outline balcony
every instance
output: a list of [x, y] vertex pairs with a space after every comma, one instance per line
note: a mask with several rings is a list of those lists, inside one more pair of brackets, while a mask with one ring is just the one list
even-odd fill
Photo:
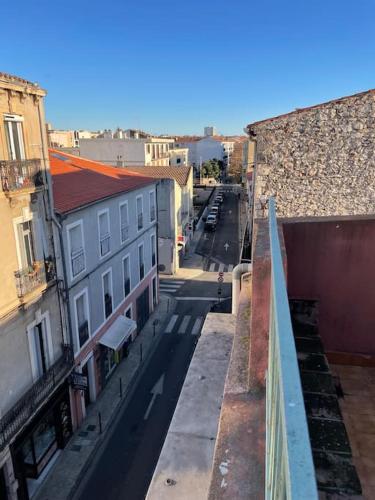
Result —
[[268, 360], [268, 370], [266, 381], [266, 499], [278, 498], [293, 499], [317, 499], [318, 495], [304, 403], [290, 314], [289, 305], [278, 233], [274, 200], [269, 201], [269, 229], [271, 252], [271, 297]]
[[22, 298], [29, 293], [30, 293], [37, 288], [47, 283], [54, 275], [53, 271], [49, 266], [46, 273], [46, 265], [44, 261], [36, 261], [33, 265], [24, 269], [18, 270], [14, 273], [15, 277], [17, 293], [18, 297]]
[[2, 187], [3, 191], [7, 193], [25, 189], [34, 189], [38, 187], [42, 187], [44, 185], [44, 181], [41, 166], [41, 159], [31, 159], [29, 160], [18, 160], [0, 161], [0, 174]]
[[62, 347], [62, 354], [60, 358], [33, 385], [18, 401], [9, 412], [8, 411], [0, 421], [0, 452], [22, 428], [32, 416], [60, 384], [66, 377], [73, 366], [73, 352], [70, 346], [64, 344]]

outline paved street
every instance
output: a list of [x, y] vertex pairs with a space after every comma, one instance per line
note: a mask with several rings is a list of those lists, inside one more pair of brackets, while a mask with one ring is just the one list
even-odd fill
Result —
[[[221, 293], [223, 299], [231, 296], [231, 276], [228, 272], [238, 261], [238, 228], [237, 199], [234, 194], [227, 194], [223, 207], [222, 216], [216, 232], [208, 235], [203, 234], [198, 245], [198, 251], [204, 258], [204, 269], [192, 279], [182, 279], [178, 277], [161, 279], [161, 291], [174, 297], [179, 303], [165, 325], [164, 334], [128, 405], [121, 410], [113, 425], [113, 430], [103, 444], [75, 496], [75, 500], [100, 499], [124, 499], [139, 500], [144, 499], [168, 429], [205, 316], [218, 298], [218, 269], [226, 272]], [[229, 242], [229, 247], [225, 249], [225, 242]]]

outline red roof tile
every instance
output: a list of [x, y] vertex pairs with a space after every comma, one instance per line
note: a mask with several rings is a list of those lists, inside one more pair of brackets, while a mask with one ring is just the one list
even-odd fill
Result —
[[188, 166], [144, 166], [140, 167], [127, 167], [126, 170], [132, 172], [139, 174], [143, 174], [154, 178], [167, 179], [174, 179], [180, 186], [184, 186], [187, 184], [192, 167]]
[[138, 189], [150, 184], [155, 183], [154, 179], [137, 173], [111, 166], [104, 165], [98, 162], [68, 154], [57, 150], [49, 149], [50, 168], [52, 177], [55, 210], [59, 213], [66, 213], [77, 209], [98, 201], [121, 193], [128, 192]]

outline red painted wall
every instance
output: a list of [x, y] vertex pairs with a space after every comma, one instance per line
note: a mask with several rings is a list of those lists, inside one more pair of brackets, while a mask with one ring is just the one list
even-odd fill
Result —
[[326, 351], [337, 351], [375, 355], [375, 220], [354, 220], [346, 221], [284, 223], [283, 228], [287, 255], [288, 281], [289, 298], [314, 299], [319, 300], [319, 329]]

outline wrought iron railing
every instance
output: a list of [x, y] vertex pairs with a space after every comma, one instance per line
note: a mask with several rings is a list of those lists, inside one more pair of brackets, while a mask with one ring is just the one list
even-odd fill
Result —
[[318, 500], [318, 494], [306, 416], [291, 322], [287, 292], [278, 234], [275, 205], [274, 200], [270, 198], [269, 205], [269, 232], [270, 236], [272, 273], [271, 284], [271, 296], [269, 340], [269, 352], [267, 382], [266, 461], [266, 481], [265, 496], [267, 500], [272, 500], [282, 498], [288, 500]]
[[110, 252], [110, 234], [108, 233], [100, 237], [100, 248], [101, 256], [104, 256]]
[[129, 237], [129, 225], [123, 225], [121, 228], [121, 242], [122, 242], [126, 241]]
[[72, 348], [68, 345], [64, 344], [62, 347], [62, 354], [58, 360], [48, 369], [17, 402], [0, 420], [0, 450], [2, 450], [22, 428], [32, 416], [46, 400], [70, 372], [73, 366], [73, 353]]
[[2, 188], [4, 192], [15, 191], [21, 189], [38, 187], [44, 185], [44, 181], [41, 166], [41, 159], [30, 159], [28, 160], [7, 160], [9, 161], [0, 160], [0, 173]]
[[36, 261], [32, 266], [19, 270], [15, 271], [14, 275], [15, 275], [17, 294], [20, 299], [35, 289], [47, 282], [46, 269], [44, 261]]
[[75, 251], [72, 251], [71, 256], [71, 261], [72, 273], [73, 277], [74, 277], [81, 273], [85, 268], [85, 257], [84, 250], [85, 249], [81, 248]]

